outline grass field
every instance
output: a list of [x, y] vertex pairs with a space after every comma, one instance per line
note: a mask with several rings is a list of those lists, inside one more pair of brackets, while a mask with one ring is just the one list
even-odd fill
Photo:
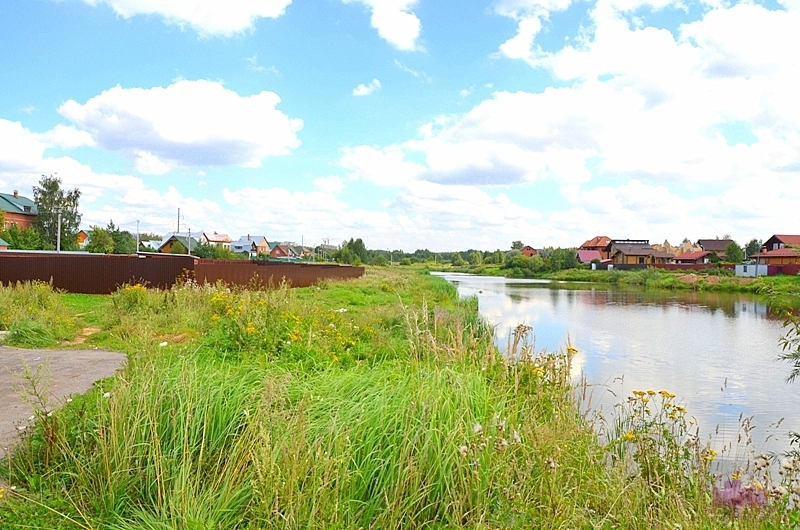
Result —
[[125, 369], [51, 415], [40, 413], [34, 430], [0, 466], [0, 476], [16, 489], [0, 492], [0, 528], [182, 529], [353, 528], [785, 528], [800, 524], [797, 510], [800, 464], [770, 482], [763, 469], [749, 469], [730, 479], [745, 500], [730, 501], [734, 486], [725, 487], [709, 472], [715, 455], [691, 432], [687, 412], [670, 392], [640, 391], [621, 401], [619, 417], [595, 431], [578, 410], [579, 392], [570, 375], [571, 358], [582, 354], [566, 345], [561, 352], [534, 352], [527, 327], [516, 329], [508, 360], [496, 351], [492, 330], [478, 316], [476, 299], [459, 299], [453, 286], [438, 278], [398, 268], [369, 270], [363, 279], [289, 290], [249, 291], [186, 284], [163, 292], [130, 285], [110, 296], [60, 295], [41, 285], [0, 288], [0, 327], [10, 330], [47, 330], [9, 333], [12, 343], [56, 345], [80, 335], [87, 328], [96, 329], [81, 346], [121, 350], [129, 356]]

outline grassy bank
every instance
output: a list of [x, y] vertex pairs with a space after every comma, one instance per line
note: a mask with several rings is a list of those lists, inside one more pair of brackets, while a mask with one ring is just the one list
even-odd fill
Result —
[[[90, 325], [98, 329], [84, 345], [124, 350], [130, 360], [122, 372], [51, 415], [40, 410], [37, 425], [0, 469], [0, 476], [17, 489], [0, 498], [0, 527], [145, 529], [290, 528], [724, 528], [779, 528], [798, 521], [789, 490], [735, 510], [715, 496], [709, 467], [714, 456], [689, 429], [686, 412], [669, 392], [636, 393], [622, 405], [619, 419], [601, 429], [603, 442], [578, 411], [579, 389], [573, 388], [569, 364], [578, 351], [534, 352], [525, 327], [517, 328], [510, 351], [515, 361], [507, 361], [496, 352], [492, 332], [478, 317], [476, 299], [459, 300], [452, 285], [426, 274], [371, 268], [363, 279], [302, 289], [248, 292], [186, 284], [165, 292], [129, 286], [109, 297], [45, 294], [75, 331]], [[794, 474], [780, 477], [791, 488]]]

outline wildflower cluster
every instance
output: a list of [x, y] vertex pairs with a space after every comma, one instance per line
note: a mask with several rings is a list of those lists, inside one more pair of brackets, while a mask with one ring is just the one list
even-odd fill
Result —
[[651, 390], [634, 390], [626, 402], [616, 405], [615, 423], [607, 434], [609, 441], [609, 450], [613, 458], [633, 465], [633, 471], [641, 475], [653, 488], [663, 488], [669, 481], [681, 480], [689, 475], [690, 468], [699, 467], [702, 471], [716, 456], [716, 452], [708, 446], [700, 451], [697, 435], [688, 433], [686, 416], [688, 410], [682, 405], [675, 403], [675, 394], [665, 390]]
[[116, 307], [129, 311], [147, 307], [150, 297], [147, 288], [139, 282], [133, 285], [126, 285], [114, 293], [113, 297]]
[[208, 320], [210, 345], [217, 351], [230, 352], [266, 352], [269, 358], [281, 357], [306, 362], [321, 363], [358, 362], [363, 356], [357, 347], [368, 340], [374, 332], [371, 326], [357, 324], [346, 310], [327, 310], [316, 307], [308, 308], [292, 299], [292, 294], [286, 289], [267, 291], [233, 291], [218, 287], [207, 297], [211, 312]]

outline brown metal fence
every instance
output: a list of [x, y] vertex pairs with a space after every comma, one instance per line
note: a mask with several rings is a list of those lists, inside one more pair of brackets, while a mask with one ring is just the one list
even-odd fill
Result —
[[111, 255], [41, 252], [43, 253], [4, 251], [0, 253], [0, 283], [5, 285], [22, 281], [39, 281], [52, 282], [54, 287], [68, 292], [94, 294], [109, 294], [125, 283], [142, 283], [152, 287], [169, 288], [181, 277], [194, 277], [199, 283], [214, 283], [221, 281], [231, 285], [242, 285], [275, 286], [284, 281], [294, 287], [309, 286], [321, 279], [343, 279], [361, 277], [364, 272], [363, 267], [354, 267], [322, 264], [274, 263], [262, 263], [246, 261], [202, 260], [188, 256], [155, 254], [121, 255]]
[[229, 284], [246, 286], [254, 283], [259, 286], [278, 286], [285, 280], [291, 287], [306, 287], [312, 285], [321, 279], [348, 279], [361, 277], [364, 273], [364, 267], [358, 267], [324, 264], [285, 263], [249, 261], [213, 260], [196, 260], [194, 267], [194, 277], [200, 283], [214, 283], [221, 281]]

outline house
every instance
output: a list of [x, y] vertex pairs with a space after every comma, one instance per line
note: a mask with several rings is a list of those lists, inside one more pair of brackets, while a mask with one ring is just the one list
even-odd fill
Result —
[[0, 251], [4, 250], [8, 250], [8, 248], [9, 244], [4, 240], [1, 237], [0, 239]]
[[258, 255], [269, 255], [270, 249], [270, 244], [265, 236], [252, 236], [249, 234], [245, 236], [241, 236], [239, 240], [231, 244], [231, 249], [235, 252], [243, 252], [245, 247], [252, 247], [249, 254], [254, 257]]
[[602, 262], [603, 260], [602, 255], [599, 251], [595, 250], [578, 250], [576, 256], [579, 262], [583, 264], [588, 264], [596, 260]]
[[292, 246], [283, 244], [277, 244], [271, 249], [269, 253], [269, 257], [279, 259], [295, 259], [301, 257]]
[[719, 258], [724, 261], [726, 256], [726, 250], [728, 245], [733, 242], [733, 240], [727, 239], [699, 239], [696, 244], [704, 251], [708, 251], [712, 253], [716, 253]]
[[675, 262], [679, 264], [704, 264], [709, 263], [710, 256], [712, 255], [712, 251], [695, 251], [691, 252], [684, 252], [675, 256]]
[[301, 258], [306, 258], [313, 257], [313, 250], [309, 248], [302, 245], [290, 245], [295, 254]]
[[199, 241], [196, 239], [191, 237], [187, 234], [173, 233], [173, 234], [166, 236], [159, 244], [156, 249], [156, 252], [161, 253], [170, 253], [177, 242], [184, 246], [183, 247], [187, 249], [187, 253], [191, 253], [191, 249], [196, 249], [199, 245]]
[[33, 223], [37, 215], [37, 208], [35, 203], [26, 197], [20, 196], [18, 191], [14, 189], [13, 194], [6, 194], [0, 193], [0, 210], [4, 211], [5, 222], [5, 226], [0, 228], [6, 229], [15, 224], [19, 229], [29, 228]]
[[225, 249], [230, 249], [231, 247], [232, 240], [229, 235], [225, 234], [219, 234], [216, 232], [210, 233], [203, 231], [200, 237], [200, 243], [205, 244], [211, 246], [221, 247]]
[[520, 249], [521, 254], [527, 257], [531, 257], [536, 255], [538, 254], [537, 250], [527, 244]]
[[796, 248], [781, 248], [774, 250], [764, 251], [750, 258], [755, 258], [756, 264], [773, 265], [781, 265], [800, 264], [800, 249]]
[[774, 265], [781, 265], [800, 264], [800, 235], [784, 235], [776, 234], [765, 241], [759, 254], [750, 256], [757, 264]]
[[654, 248], [649, 244], [649, 240], [611, 240], [605, 250], [610, 257], [612, 264], [633, 265], [639, 265], [662, 264], [672, 263], [675, 257], [673, 254], [662, 252]]
[[612, 240], [606, 236], [597, 236], [584, 242], [579, 248], [579, 250], [595, 251], [599, 252], [601, 256], [601, 260], [609, 259], [610, 257], [607, 253], [606, 249]]
[[255, 241], [247, 238], [242, 238], [238, 240], [231, 243], [231, 250], [236, 253], [247, 253], [251, 257], [255, 257], [258, 253]]
[[792, 246], [796, 247], [800, 247], [800, 235], [774, 235], [762, 244], [762, 252], [767, 251], [777, 250]]
[[80, 249], [84, 249], [87, 243], [88, 239], [88, 235], [84, 230], [80, 230], [76, 235], [78, 246]]

